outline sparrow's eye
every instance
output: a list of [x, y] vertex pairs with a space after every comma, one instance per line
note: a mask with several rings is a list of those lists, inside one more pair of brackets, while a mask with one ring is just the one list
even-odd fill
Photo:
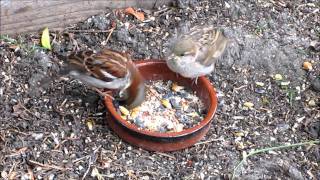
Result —
[[187, 52], [183, 52], [179, 54], [179, 56], [183, 56], [181, 57], [188, 55], [188, 53]]
[[181, 56], [185, 56], [190, 55], [193, 53], [188, 51], [187, 52], [181, 53], [180, 57]]

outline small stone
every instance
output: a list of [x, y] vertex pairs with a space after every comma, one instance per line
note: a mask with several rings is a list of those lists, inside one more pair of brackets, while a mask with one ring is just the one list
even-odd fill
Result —
[[232, 133], [236, 136], [234, 137], [244, 137], [245, 135], [245, 133], [240, 131], [241, 132], [236, 132]]
[[312, 41], [310, 44], [310, 48], [315, 51], [320, 51], [320, 42], [316, 41]]
[[280, 85], [283, 86], [288, 86], [290, 83], [290, 81], [284, 81], [286, 82], [281, 82]]
[[181, 109], [180, 101], [176, 98], [171, 98], [170, 101], [171, 104], [174, 109]]
[[159, 129], [160, 132], [166, 132], [167, 131], [165, 127], [164, 126], [160, 126]]
[[168, 99], [172, 97], [173, 95], [174, 94], [170, 91], [168, 92], [165, 93], [167, 94], [164, 94], [162, 98], [164, 99]]
[[170, 121], [167, 121], [167, 127], [166, 125], [167, 129], [169, 129], [170, 130], [174, 128], [174, 124]]
[[315, 78], [311, 81], [311, 85], [314, 90], [319, 92], [320, 90], [320, 76]]
[[50, 174], [48, 177], [48, 180], [54, 180], [55, 179], [55, 175], [54, 174]]
[[189, 116], [193, 118], [196, 117], [198, 117], [200, 115], [196, 112], [191, 112], [186, 115]]
[[308, 104], [310, 107], [316, 106], [316, 103], [314, 99], [313, 99], [309, 101]]
[[239, 150], [241, 150], [245, 148], [244, 144], [242, 143], [244, 142], [236, 142], [235, 145], [236, 143], [236, 148]]
[[6, 171], [2, 171], [1, 173], [1, 177], [4, 179], [8, 179], [8, 173]]
[[178, 124], [176, 127], [176, 132], [181, 132], [182, 131], [184, 127], [183, 124]]
[[273, 78], [278, 81], [281, 81], [283, 78], [281, 74], [275, 74]]
[[256, 85], [260, 87], [263, 87], [264, 85], [264, 83], [260, 82], [256, 82]]
[[43, 138], [44, 134], [42, 133], [40, 133], [36, 134], [38, 133], [33, 133], [32, 136], [35, 140], [39, 140]]
[[150, 178], [150, 177], [146, 175], [147, 176], [143, 176], [142, 175], [141, 180], [149, 180]]
[[144, 121], [139, 118], [135, 118], [137, 119], [134, 119], [134, 123], [139, 127], [144, 128], [145, 126]]
[[248, 108], [251, 108], [255, 105], [251, 102], [245, 102], [243, 105]]
[[280, 124], [276, 126], [278, 127], [277, 128], [279, 132], [283, 132], [289, 129], [290, 127], [290, 125], [286, 124]]
[[255, 92], [259, 94], [264, 94], [265, 92], [265, 90], [263, 89], [257, 88], [259, 89], [255, 89]]

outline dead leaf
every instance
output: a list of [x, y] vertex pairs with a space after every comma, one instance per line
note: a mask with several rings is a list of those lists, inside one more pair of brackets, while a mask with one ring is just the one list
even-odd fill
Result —
[[129, 7], [125, 9], [125, 13], [128, 14], [130, 14], [136, 17], [138, 20], [143, 21], [144, 21], [145, 17], [143, 12], [139, 12], [132, 8], [133, 7]]
[[9, 49], [14, 50], [12, 51], [16, 51], [21, 48], [17, 45], [13, 44], [9, 46]]
[[9, 178], [7, 179], [12, 180], [18, 179], [17, 178], [17, 172], [13, 171], [9, 173]]
[[28, 113], [24, 110], [26, 109], [20, 104], [22, 103], [19, 103], [13, 106], [13, 111], [12, 115], [17, 117], [21, 117], [21, 118], [25, 119], [29, 117]]
[[35, 180], [34, 174], [32, 169], [29, 167], [27, 168], [29, 177], [31, 180]]

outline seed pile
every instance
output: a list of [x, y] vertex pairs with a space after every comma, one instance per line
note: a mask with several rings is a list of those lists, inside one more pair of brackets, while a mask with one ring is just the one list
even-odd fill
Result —
[[119, 113], [125, 119], [129, 122], [134, 124], [141, 129], [157, 132], [179, 132], [183, 130], [194, 126], [198, 124], [204, 117], [205, 113], [205, 109], [204, 105], [191, 89], [189, 89], [183, 86], [179, 86], [178, 84], [171, 81], [164, 81], [161, 80], [157, 81], [151, 81], [147, 82], [147, 93], [145, 101], [138, 107], [130, 111], [125, 108], [126, 107], [120, 106], [118, 107]]

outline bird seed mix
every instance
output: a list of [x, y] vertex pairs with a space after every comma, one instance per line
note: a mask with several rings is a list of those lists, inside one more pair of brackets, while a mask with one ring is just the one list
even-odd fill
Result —
[[203, 103], [190, 88], [187, 88], [183, 86], [179, 86], [178, 84], [171, 81], [165, 81], [159, 80], [157, 81], [148, 81], [146, 85], [146, 98], [144, 102], [138, 107], [132, 110], [128, 110], [122, 106], [118, 106], [118, 111], [122, 118], [127, 120], [128, 122], [136, 125], [139, 129], [143, 129], [151, 131], [160, 132], [179, 132], [185, 129], [190, 128], [200, 123], [200, 122], [204, 117], [206, 113], [205, 107]]

